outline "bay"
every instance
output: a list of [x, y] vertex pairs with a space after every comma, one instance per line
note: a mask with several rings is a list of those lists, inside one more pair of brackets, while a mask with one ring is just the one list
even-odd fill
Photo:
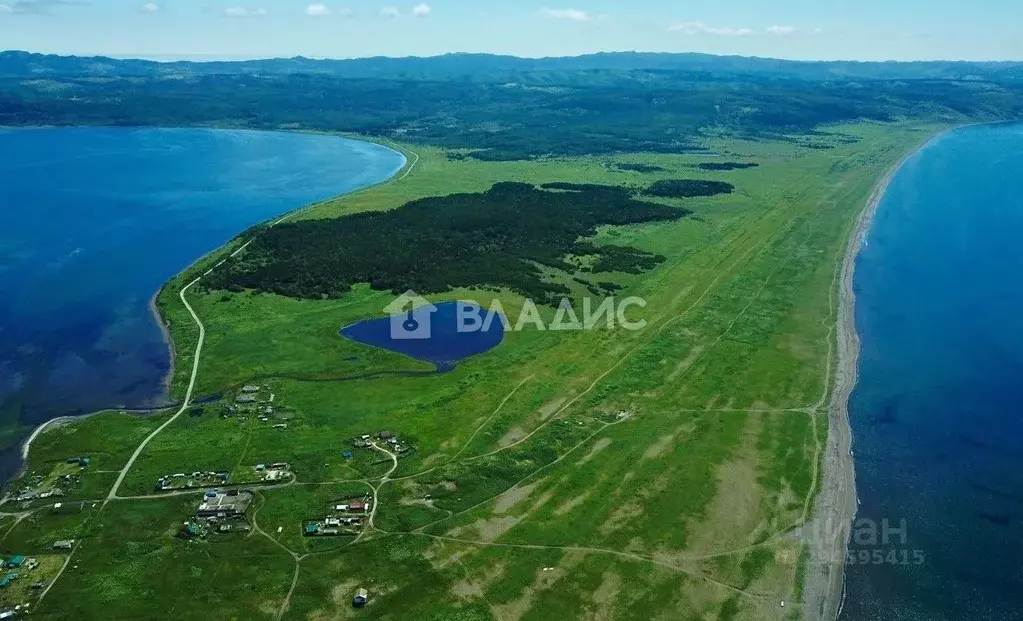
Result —
[[109, 407], [146, 408], [166, 402], [162, 384], [170, 363], [170, 353], [148, 303], [163, 284], [199, 257], [219, 247], [245, 229], [302, 206], [388, 179], [404, 165], [404, 155], [379, 145], [331, 136], [288, 133], [201, 129], [100, 128], [0, 130], [0, 411], [5, 425], [33, 426], [56, 416], [79, 414]]

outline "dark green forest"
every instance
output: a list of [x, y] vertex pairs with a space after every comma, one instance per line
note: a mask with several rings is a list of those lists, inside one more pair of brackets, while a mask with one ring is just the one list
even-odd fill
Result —
[[702, 170], [713, 171], [723, 171], [740, 170], [758, 167], [758, 163], [724, 162], [702, 162], [696, 166]]
[[651, 173], [664, 171], [664, 168], [660, 166], [648, 164], [620, 162], [615, 162], [607, 164], [610, 169], [625, 172]]
[[730, 193], [735, 189], [731, 183], [717, 181], [690, 179], [670, 179], [657, 181], [652, 184], [644, 191], [645, 195], [668, 198], [681, 198], [704, 197]]
[[0, 55], [0, 126], [75, 124], [196, 126], [343, 131], [467, 151], [471, 158], [498, 160], [637, 152], [672, 153], [701, 150], [707, 132], [751, 138], [813, 136], [821, 125], [864, 119], [882, 122], [913, 117], [953, 121], [1011, 119], [1023, 116], [1023, 65], [1007, 63], [808, 63], [695, 55], [604, 54], [578, 59], [532, 60], [463, 55], [428, 58], [321, 61], [290, 59], [236, 63], [167, 63], [50, 57], [7, 52]]
[[[392, 211], [363, 213], [336, 219], [300, 221], [263, 229], [243, 254], [206, 278], [206, 286], [212, 289], [265, 291], [300, 298], [335, 298], [344, 295], [356, 283], [369, 283], [374, 289], [401, 292], [411, 289], [423, 294], [441, 292], [457, 287], [503, 286], [543, 303], [571, 293], [564, 285], [543, 281], [541, 265], [575, 272], [578, 267], [566, 261], [567, 255], [593, 257], [592, 271], [638, 273], [656, 266], [664, 257], [623, 246], [598, 246], [586, 241], [600, 225], [620, 225], [681, 219], [691, 211], [635, 199], [627, 188], [594, 185], [550, 184], [541, 189], [522, 183], [498, 183], [486, 192], [419, 199]], [[606, 281], [588, 287], [592, 292], [616, 290], [616, 283]]]

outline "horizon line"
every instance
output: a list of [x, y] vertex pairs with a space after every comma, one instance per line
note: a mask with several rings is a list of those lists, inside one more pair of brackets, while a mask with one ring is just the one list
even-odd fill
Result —
[[21, 54], [67, 58], [103, 58], [118, 61], [140, 61], [167, 64], [180, 62], [189, 63], [237, 63], [282, 60], [306, 60], [322, 62], [350, 62], [364, 60], [427, 60], [458, 56], [488, 57], [535, 61], [573, 59], [601, 56], [624, 55], [678, 57], [693, 56], [771, 61], [811, 64], [839, 63], [874, 64], [915, 64], [938, 63], [983, 64], [1023, 64], [1023, 59], [979, 59], [971, 60], [952, 58], [940, 58], [905, 60], [894, 59], [870, 60], [841, 58], [829, 59], [808, 59], [736, 54], [718, 54], [703, 52], [668, 52], [625, 50], [602, 51], [550, 56], [527, 56], [487, 52], [468, 52], [458, 51], [427, 55], [406, 55], [398, 56], [382, 55], [341, 57], [296, 55], [292, 56], [276, 55], [251, 55], [227, 56], [215, 54], [159, 54], [79, 53], [71, 54], [40, 52], [18, 49], [2, 49], [0, 54]]

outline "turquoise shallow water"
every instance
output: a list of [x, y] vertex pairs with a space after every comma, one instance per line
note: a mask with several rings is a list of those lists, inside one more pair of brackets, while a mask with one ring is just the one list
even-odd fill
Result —
[[0, 131], [0, 408], [9, 423], [13, 416], [30, 425], [60, 415], [85, 412], [112, 406], [145, 407], [161, 399], [160, 383], [169, 365], [169, 353], [147, 304], [157, 288], [197, 258], [221, 245], [246, 228], [306, 204], [387, 179], [405, 163], [403, 155], [378, 145], [334, 137], [281, 133], [187, 129], [69, 128]]
[[861, 520], [891, 528], [887, 542], [862, 529], [862, 542], [853, 546], [847, 574], [844, 620], [1023, 620], [1023, 125], [966, 128], [940, 137], [905, 164], [887, 191], [858, 260], [855, 275], [857, 329], [862, 341], [859, 382], [850, 404]]

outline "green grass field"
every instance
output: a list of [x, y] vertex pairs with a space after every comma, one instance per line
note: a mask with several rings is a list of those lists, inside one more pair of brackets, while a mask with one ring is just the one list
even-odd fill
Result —
[[[395, 208], [414, 198], [487, 189], [498, 181], [601, 183], [641, 187], [659, 179], [696, 178], [732, 182], [735, 194], [665, 201], [692, 209], [696, 216], [679, 221], [600, 229], [596, 242], [624, 244], [667, 257], [667, 261], [644, 275], [597, 274], [625, 285], [619, 296], [640, 296], [648, 304], [629, 313], [646, 321], [645, 329], [509, 333], [501, 346], [444, 374], [432, 374], [428, 365], [340, 339], [339, 327], [380, 313], [394, 296], [362, 286], [340, 300], [304, 301], [251, 293], [198, 292], [188, 298], [207, 328], [195, 396], [221, 395], [229, 401], [247, 383], [266, 384], [287, 419], [288, 429], [214, 415], [182, 416], [151, 442], [128, 474], [120, 495], [150, 495], [157, 477], [169, 472], [216, 471], [277, 460], [292, 464], [297, 482], [260, 490], [252, 511], [260, 529], [243, 536], [188, 543], [172, 536], [198, 504], [199, 494], [118, 500], [76, 514], [8, 524], [4, 547], [46, 548], [49, 531], [76, 534], [75, 571], [58, 581], [33, 615], [42, 619], [124, 618], [509, 620], [550, 619], [783, 619], [798, 615], [805, 561], [800, 541], [789, 534], [809, 516], [826, 428], [838, 271], [854, 219], [885, 172], [939, 126], [859, 124], [832, 129], [857, 140], [835, 140], [831, 149], [807, 148], [794, 141], [711, 141], [716, 157], [647, 154], [496, 163], [449, 159], [438, 149], [402, 146], [417, 163], [406, 177], [301, 211], [296, 218], [332, 218], [362, 211]], [[105, 499], [103, 472], [119, 470], [137, 443], [162, 421], [108, 413], [44, 432], [33, 446], [28, 469], [40, 469], [85, 452], [97, 458], [86, 489]], [[336, 496], [372, 491], [379, 504], [372, 528], [359, 538], [314, 540], [301, 537], [300, 525]], [[184, 395], [198, 331], [178, 297], [179, 288], [221, 258], [215, 253], [166, 286], [159, 299], [177, 350], [174, 396]], [[389, 428], [416, 449], [393, 465], [387, 456], [364, 449], [345, 461], [350, 437]], [[524, 301], [511, 292], [453, 291], [430, 299], [499, 299], [513, 317]], [[757, 169], [699, 171], [698, 162], [757, 161]], [[370, 605], [355, 611], [349, 602], [359, 586], [370, 590]], [[611, 163], [646, 164], [664, 169], [648, 173], [623, 171]], [[570, 284], [572, 274], [551, 273]]]

